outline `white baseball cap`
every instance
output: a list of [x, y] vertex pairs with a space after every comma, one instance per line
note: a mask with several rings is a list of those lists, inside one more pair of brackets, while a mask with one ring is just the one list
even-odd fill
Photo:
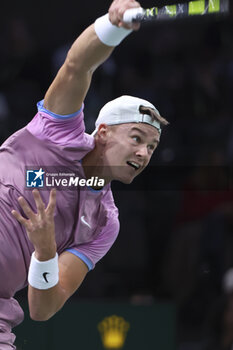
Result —
[[146, 100], [135, 97], [124, 95], [109, 102], [104, 105], [100, 111], [97, 119], [95, 123], [95, 131], [90, 135], [94, 136], [97, 133], [99, 125], [102, 124], [112, 125], [130, 123], [146, 123], [151, 125], [157, 129], [161, 134], [161, 129], [159, 121], [153, 119], [150, 115], [142, 114], [139, 110], [141, 106], [145, 107], [149, 107], [155, 110], [158, 115], [160, 115], [159, 111], [155, 107], [155, 106]]

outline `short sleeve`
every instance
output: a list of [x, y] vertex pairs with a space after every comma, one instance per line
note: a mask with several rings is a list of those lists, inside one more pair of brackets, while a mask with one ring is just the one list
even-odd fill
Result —
[[67, 249], [66, 250], [77, 256], [87, 265], [89, 270], [92, 270], [97, 262], [106, 255], [106, 254], [112, 246], [116, 239], [118, 235], [119, 231], [119, 227], [120, 227], [118, 218], [115, 218], [104, 227], [99, 234], [93, 241], [75, 246]]
[[32, 120], [26, 127], [29, 132], [41, 140], [48, 140], [59, 145], [65, 146], [74, 144], [77, 142], [77, 138], [81, 138], [85, 131], [83, 107], [78, 111], [72, 114], [66, 115], [59, 115], [52, 112], [43, 107], [43, 100], [37, 103], [38, 112]]

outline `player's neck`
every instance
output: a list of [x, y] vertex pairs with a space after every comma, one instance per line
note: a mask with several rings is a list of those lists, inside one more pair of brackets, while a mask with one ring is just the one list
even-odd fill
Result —
[[100, 179], [104, 179], [105, 186], [106, 185], [112, 181], [110, 170], [110, 167], [105, 164], [101, 155], [98, 149], [96, 148], [90, 152], [83, 158], [82, 163], [82, 164], [86, 178], [97, 177]]

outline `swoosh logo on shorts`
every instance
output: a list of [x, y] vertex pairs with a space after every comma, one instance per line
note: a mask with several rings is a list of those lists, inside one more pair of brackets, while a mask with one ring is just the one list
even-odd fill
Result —
[[84, 216], [81, 216], [81, 220], [84, 224], [90, 228], [91, 228], [90, 224], [87, 222], [86, 221]]

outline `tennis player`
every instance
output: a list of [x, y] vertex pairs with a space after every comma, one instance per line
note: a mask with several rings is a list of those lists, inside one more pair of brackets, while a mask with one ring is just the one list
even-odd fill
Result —
[[[79, 287], [86, 275], [107, 252], [115, 241], [119, 231], [118, 211], [114, 203], [110, 186], [112, 179], [130, 183], [147, 165], [160, 140], [161, 126], [168, 124], [152, 104], [142, 99], [129, 96], [122, 96], [106, 104], [101, 110], [96, 122], [96, 128], [92, 135], [86, 135], [83, 118], [83, 103], [92, 79], [92, 75], [96, 68], [109, 57], [115, 47], [133, 30], [139, 29], [139, 24], [123, 23], [122, 16], [127, 9], [138, 7], [139, 3], [133, 0], [114, 0], [107, 14], [99, 18], [79, 36], [72, 46], [63, 65], [48, 90], [43, 101], [38, 103], [38, 113], [26, 127], [18, 131], [6, 140], [0, 149], [0, 332], [0, 350], [15, 349], [12, 328], [23, 321], [23, 312], [17, 301], [13, 298], [15, 293], [29, 284], [28, 299], [31, 318], [35, 320], [48, 320], [63, 306], [66, 301]], [[99, 178], [103, 180], [102, 185], [82, 186], [60, 190], [44, 188], [31, 190], [40, 181], [40, 187], [48, 165], [58, 169], [65, 169], [70, 173], [74, 172], [81, 179]], [[35, 176], [30, 186], [26, 174]], [[28, 166], [32, 172], [27, 172]]]

